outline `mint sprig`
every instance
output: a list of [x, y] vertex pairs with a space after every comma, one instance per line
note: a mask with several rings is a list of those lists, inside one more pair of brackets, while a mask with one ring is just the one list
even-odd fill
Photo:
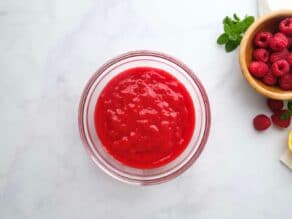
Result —
[[254, 21], [255, 20], [253, 16], [248, 16], [246, 15], [242, 20], [235, 14], [234, 13], [232, 18], [226, 16], [223, 21], [224, 33], [221, 34], [217, 39], [217, 44], [221, 45], [225, 45], [225, 50], [226, 52], [230, 52], [234, 50], [239, 46], [244, 33], [245, 33], [248, 28]]

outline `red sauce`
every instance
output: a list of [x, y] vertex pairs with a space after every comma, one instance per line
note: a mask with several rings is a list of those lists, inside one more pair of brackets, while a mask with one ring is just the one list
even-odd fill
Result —
[[108, 153], [112, 155], [115, 159], [126, 165], [137, 168], [148, 169], [162, 166], [177, 158], [185, 149], [190, 141], [194, 130], [195, 114], [192, 100], [186, 88], [174, 77], [165, 71], [160, 69], [148, 67], [129, 68], [112, 79], [105, 87], [101, 93], [96, 105], [95, 112], [95, 125], [97, 133], [103, 145]]

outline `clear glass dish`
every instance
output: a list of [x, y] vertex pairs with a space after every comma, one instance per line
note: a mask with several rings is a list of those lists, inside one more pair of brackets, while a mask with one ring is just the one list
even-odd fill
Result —
[[[120, 181], [136, 185], [150, 185], [165, 182], [178, 176], [193, 164], [200, 155], [204, 147], [208, 137], [210, 126], [210, 110], [208, 98], [202, 85], [193, 72], [185, 65], [181, 62], [163, 53], [143, 50], [130, 52], [119, 56], [109, 61], [96, 71], [87, 84], [84, 90], [80, 101], [78, 118], [80, 134], [83, 143], [91, 158], [104, 172]], [[150, 169], [138, 169], [127, 166], [114, 159], [111, 155], [106, 152], [100, 141], [95, 129], [94, 120], [94, 112], [96, 103], [100, 93], [104, 87], [114, 76], [127, 69], [135, 67], [145, 67], [145, 66], [163, 69], [171, 74], [184, 84], [193, 100], [195, 111], [195, 129], [191, 140], [184, 152], [171, 162], [161, 167]]]

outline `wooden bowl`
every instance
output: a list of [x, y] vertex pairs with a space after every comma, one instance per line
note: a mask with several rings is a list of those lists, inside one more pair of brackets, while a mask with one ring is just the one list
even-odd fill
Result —
[[256, 34], [261, 31], [269, 31], [274, 32], [278, 30], [278, 25], [281, 20], [287, 17], [292, 17], [292, 10], [279, 10], [281, 11], [276, 11], [269, 13], [255, 21], [248, 29], [243, 38], [240, 45], [240, 52], [239, 56], [241, 69], [244, 76], [250, 85], [258, 92], [265, 96], [275, 99], [284, 100], [288, 100], [292, 99], [292, 91], [286, 91], [282, 90], [278, 87], [272, 86], [268, 86], [263, 83], [259, 80], [253, 77], [250, 73], [248, 69], [249, 64], [252, 60], [252, 53], [254, 48], [253, 45], [253, 40]]

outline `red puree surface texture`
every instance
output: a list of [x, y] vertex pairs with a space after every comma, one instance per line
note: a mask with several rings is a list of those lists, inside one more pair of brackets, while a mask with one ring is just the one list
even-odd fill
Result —
[[190, 141], [194, 131], [195, 116], [193, 103], [189, 94], [184, 85], [166, 71], [160, 69], [149, 67], [139, 67], [129, 69], [119, 74], [112, 79], [108, 83], [102, 91], [98, 99], [95, 110], [95, 125], [97, 133], [103, 145], [108, 153], [117, 160], [126, 165], [132, 167], [144, 169], [156, 168], [164, 165], [172, 161], [182, 153]]

